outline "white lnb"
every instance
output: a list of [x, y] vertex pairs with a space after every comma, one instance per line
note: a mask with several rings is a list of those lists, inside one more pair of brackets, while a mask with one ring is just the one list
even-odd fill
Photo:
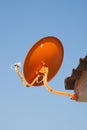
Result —
[[19, 62], [17, 63], [16, 63], [12, 66], [17, 67], [21, 67], [21, 63]]
[[17, 66], [17, 68], [22, 66], [20, 62], [19, 62], [17, 63], [16, 63], [12, 65], [11, 66], [12, 71], [13, 70], [16, 69]]

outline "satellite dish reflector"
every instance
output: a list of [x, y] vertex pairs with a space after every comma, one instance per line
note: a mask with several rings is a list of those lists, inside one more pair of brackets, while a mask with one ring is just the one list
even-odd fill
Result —
[[[37, 42], [35, 44], [29, 51], [26, 56], [24, 62], [23, 73], [24, 71], [24, 76], [27, 82], [30, 83], [32, 82], [38, 73], [40, 69], [43, 65], [49, 68], [48, 78], [47, 81], [50, 81], [56, 74], [60, 68], [60, 66], [61, 66], [64, 54], [64, 50], [62, 45], [60, 41], [60, 40], [55, 37], [47, 37], [43, 38]], [[42, 81], [43, 76], [41, 75], [38, 80], [39, 81], [37, 81], [32, 85], [34, 86], [38, 86], [43, 85], [43, 79]]]
[[18, 68], [20, 67], [20, 64], [18, 63], [14, 64], [14, 67], [17, 74], [18, 74], [22, 81], [25, 87], [26, 85], [27, 87], [34, 86], [40, 86], [44, 84], [44, 85], [47, 89], [49, 91], [52, 93], [71, 97], [71, 99], [76, 100], [78, 99], [76, 98], [78, 98], [76, 94], [69, 94], [71, 93], [57, 91], [53, 89], [48, 85], [48, 81], [49, 81], [56, 75], [60, 68], [62, 63], [64, 54], [64, 50], [61, 42], [58, 38], [51, 36], [43, 38], [42, 39], [35, 43], [33, 47], [28, 52], [25, 58], [23, 68], [24, 77], [23, 77]]

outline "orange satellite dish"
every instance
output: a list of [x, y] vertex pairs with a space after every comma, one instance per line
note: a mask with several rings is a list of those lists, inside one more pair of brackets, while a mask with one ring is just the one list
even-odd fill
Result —
[[[36, 43], [30, 50], [27, 54], [25, 58], [23, 70], [24, 74], [24, 76], [27, 82], [30, 83], [32, 82], [38, 73], [38, 72], [43, 65], [44, 65], [49, 68], [48, 78], [47, 81], [49, 81], [55, 76], [59, 69], [62, 63], [63, 58], [64, 54], [64, 51], [61, 41], [55, 37], [50, 37], [52, 36], [43, 38], [37, 42]], [[34, 86], [38, 86], [43, 85], [43, 79], [42, 81], [43, 76], [41, 75], [38, 80], [38, 83], [37, 81], [32, 85]]]
[[62, 63], [64, 54], [64, 50], [61, 42], [58, 38], [52, 36], [48, 36], [48, 37], [43, 38], [37, 42], [35, 44], [30, 50], [27, 54], [24, 61], [23, 69], [24, 77], [23, 77], [18, 68], [18, 67], [22, 65], [19, 63], [14, 64], [14, 66], [12, 67], [14, 67], [17, 74], [18, 74], [24, 85], [25, 86], [29, 87], [32, 86], [40, 86], [44, 84], [44, 85], [47, 89], [49, 91], [55, 94], [63, 95], [64, 96], [68, 96], [75, 100], [77, 100], [77, 94], [69, 94], [71, 93], [57, 91], [53, 89], [49, 86], [47, 82], [51, 80], [56, 74], [59, 70]]

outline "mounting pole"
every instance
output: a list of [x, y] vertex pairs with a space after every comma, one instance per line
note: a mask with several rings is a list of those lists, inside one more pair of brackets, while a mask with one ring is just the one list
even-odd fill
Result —
[[77, 94], [72, 94], [65, 92], [57, 91], [53, 89], [48, 85], [47, 80], [48, 73], [48, 69], [49, 68], [46, 67], [42, 68], [42, 70], [41, 70], [43, 74], [44, 72], [44, 77], [43, 81], [45, 86], [47, 90], [54, 94], [58, 94], [63, 96], [67, 96], [74, 100], [77, 100], [78, 99]]

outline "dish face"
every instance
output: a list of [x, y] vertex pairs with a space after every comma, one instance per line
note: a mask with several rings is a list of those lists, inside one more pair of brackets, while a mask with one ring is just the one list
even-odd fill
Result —
[[[43, 38], [37, 42], [36, 43], [30, 50], [27, 54], [24, 61], [23, 71], [25, 79], [28, 83], [31, 83], [37, 75], [37, 71], [38, 73], [39, 71], [43, 65], [43, 62], [45, 66], [48, 67], [49, 72], [48, 73], [48, 81], [50, 81], [56, 74], [60, 68], [61, 65], [63, 60], [64, 52], [64, 51], [61, 41], [55, 37], [49, 36], [44, 38]], [[43, 85], [43, 76], [42, 74], [40, 78], [39, 76], [38, 82], [37, 80], [33, 85], [34, 86], [38, 86]]]

